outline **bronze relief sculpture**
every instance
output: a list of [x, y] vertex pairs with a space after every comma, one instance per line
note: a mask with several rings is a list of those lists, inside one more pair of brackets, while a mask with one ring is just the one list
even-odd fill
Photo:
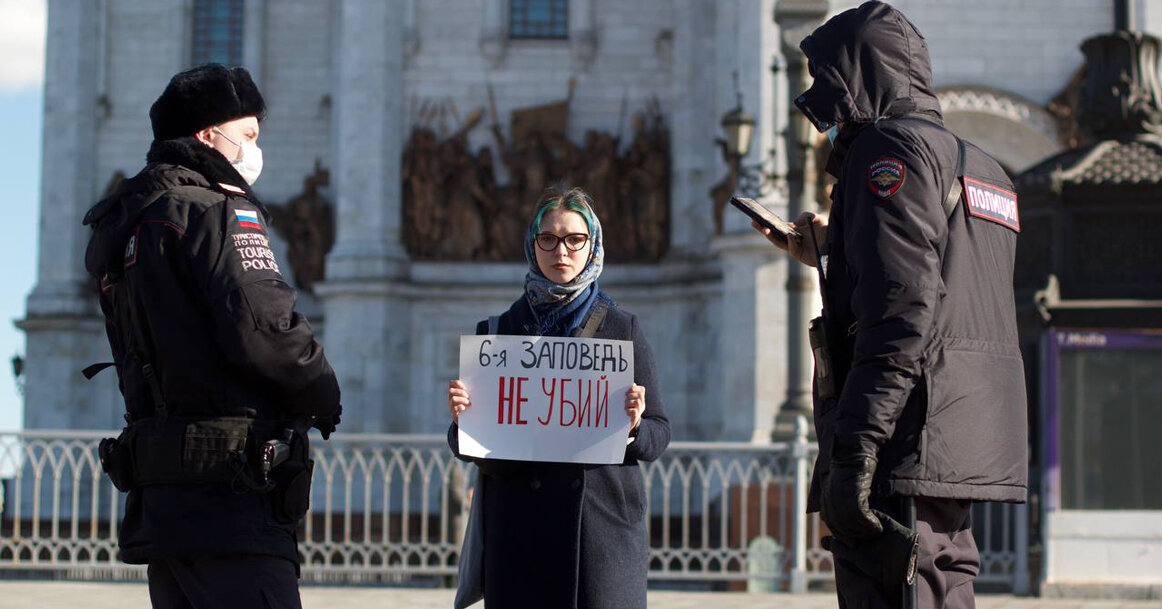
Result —
[[[589, 129], [579, 146], [564, 135], [575, 84], [571, 83], [569, 95], [564, 101], [513, 110], [507, 138], [497, 117], [491, 88], [489, 92], [489, 114], [496, 148], [485, 146], [474, 152], [470, 149], [468, 135], [483, 120], [484, 109], [477, 109], [460, 122], [451, 101], [412, 103], [419, 110], [402, 159], [404, 247], [417, 260], [446, 261], [521, 261], [524, 223], [545, 187], [562, 182], [583, 188], [592, 194], [603, 219], [609, 259], [633, 262], [657, 262], [665, 253], [669, 244], [670, 210], [670, 164], [669, 133], [656, 98], [633, 118], [633, 136], [622, 151], [621, 136]], [[502, 162], [509, 178], [506, 184], [497, 182], [496, 161]], [[460, 125], [448, 135], [442, 124], [450, 114]]]

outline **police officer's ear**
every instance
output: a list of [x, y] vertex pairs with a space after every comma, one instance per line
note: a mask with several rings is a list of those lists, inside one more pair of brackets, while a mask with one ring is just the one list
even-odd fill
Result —
[[209, 126], [194, 133], [194, 137], [200, 142], [212, 147], [212, 137], [214, 126]]

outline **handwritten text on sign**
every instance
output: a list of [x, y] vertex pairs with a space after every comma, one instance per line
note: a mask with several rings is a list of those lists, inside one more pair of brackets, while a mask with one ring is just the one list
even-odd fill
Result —
[[528, 336], [473, 335], [460, 337], [460, 377], [468, 388], [472, 406], [459, 416], [459, 446], [462, 455], [514, 460], [612, 464], [623, 462], [630, 422], [625, 412], [625, 395], [633, 381], [633, 342], [613, 340]]

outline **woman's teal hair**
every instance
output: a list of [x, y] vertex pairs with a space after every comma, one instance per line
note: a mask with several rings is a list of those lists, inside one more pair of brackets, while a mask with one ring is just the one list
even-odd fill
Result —
[[527, 240], [531, 242], [540, 231], [544, 216], [553, 211], [563, 209], [579, 213], [585, 220], [589, 234], [593, 236], [596, 220], [592, 199], [582, 188], [572, 188], [566, 191], [561, 188], [553, 187], [548, 189], [542, 197], [529, 228]]

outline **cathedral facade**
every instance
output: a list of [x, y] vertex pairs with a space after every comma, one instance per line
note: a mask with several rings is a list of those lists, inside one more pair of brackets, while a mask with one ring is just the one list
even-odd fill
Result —
[[[730, 209], [715, 215], [715, 196], [731, 173], [720, 146], [722, 116], [740, 107], [755, 119], [750, 151], [742, 160], [762, 201], [781, 215], [820, 209], [828, 186], [814, 166], [821, 139], [802, 130], [787, 101], [804, 84], [796, 43], [822, 18], [856, 3], [805, 0], [91, 0], [50, 0], [38, 281], [27, 302], [26, 427], [31, 428], [119, 428], [122, 408], [113, 373], [85, 382], [79, 370], [109, 357], [102, 322], [81, 262], [88, 232], [79, 222], [85, 211], [117, 178], [139, 171], [151, 138], [147, 109], [175, 72], [209, 60], [248, 67], [270, 107], [260, 139], [267, 163], [255, 190], [271, 210], [277, 253], [341, 380], [347, 432], [438, 433], [445, 429], [444, 387], [457, 373], [458, 337], [520, 296], [525, 266], [520, 246], [529, 213], [543, 187], [559, 182], [583, 186], [595, 196], [609, 243], [602, 288], [641, 319], [658, 360], [665, 404], [678, 440], [761, 440], [770, 438], [784, 405], [803, 405], [811, 376], [803, 332], [790, 331], [819, 308], [810, 274], [789, 274], [787, 261]], [[1080, 40], [1112, 27], [1108, 3], [1095, 0], [942, 2], [896, 1], [928, 37], [948, 124], [996, 155], [1014, 174], [1061, 149], [1068, 141], [1053, 104], [1081, 63]], [[1162, 11], [1143, 11], [1143, 22], [1162, 21]]]

